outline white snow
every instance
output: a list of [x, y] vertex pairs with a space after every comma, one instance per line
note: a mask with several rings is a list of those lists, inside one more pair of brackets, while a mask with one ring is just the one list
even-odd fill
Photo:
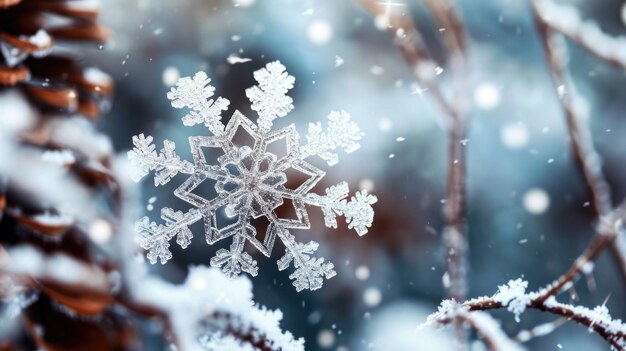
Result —
[[[211, 323], [203, 324], [204, 320], [217, 313], [232, 316], [222, 327], [231, 327], [240, 332], [246, 333], [250, 329], [255, 330], [254, 335], [265, 338], [273, 344], [273, 349], [281, 349], [287, 351], [293, 351], [304, 350], [304, 339], [296, 339], [288, 332], [283, 332], [278, 326], [283, 314], [279, 311], [272, 311], [255, 305], [252, 301], [252, 286], [249, 280], [243, 277], [232, 280], [227, 278], [217, 269], [198, 266], [190, 268], [188, 276], [184, 284], [176, 285], [154, 278], [149, 278], [141, 283], [137, 288], [141, 293], [142, 301], [158, 306], [168, 312], [170, 319], [178, 337], [180, 345], [184, 350], [196, 351], [204, 349], [197, 340], [203, 336], [208, 336], [219, 331], [219, 325], [211, 327]], [[221, 344], [225, 343], [230, 347], [234, 347], [233, 340], [221, 340], [217, 341], [204, 338], [205, 342]], [[202, 330], [204, 324], [207, 330]]]
[[526, 289], [529, 283], [518, 278], [518, 279], [509, 281], [506, 285], [502, 285], [498, 287], [498, 292], [493, 295], [492, 299], [507, 307], [507, 310], [513, 313], [517, 322], [520, 322], [520, 316], [525, 310], [531, 299], [526, 293]]
[[42, 159], [47, 162], [49, 162], [62, 167], [66, 166], [71, 165], [76, 161], [75, 157], [72, 151], [68, 149], [64, 149], [62, 150], [47, 150], [42, 153]]

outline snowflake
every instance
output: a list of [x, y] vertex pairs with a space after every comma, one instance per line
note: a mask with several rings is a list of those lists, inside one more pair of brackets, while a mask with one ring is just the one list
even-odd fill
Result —
[[[278, 262], [279, 271], [294, 265], [295, 271], [289, 276], [297, 290], [321, 288], [324, 277], [329, 278], [335, 275], [333, 264], [312, 256], [319, 246], [316, 242], [299, 243], [288, 229], [309, 229], [311, 225], [305, 205], [320, 206], [327, 227], [337, 228], [337, 216], [344, 216], [349, 227], [361, 235], [366, 234], [373, 220], [372, 206], [378, 199], [364, 190], [358, 192], [348, 201], [349, 186], [344, 182], [327, 188], [324, 195], [310, 192], [324, 176], [325, 172], [305, 161], [309, 157], [317, 155], [331, 166], [339, 162], [335, 149], [342, 149], [347, 153], [355, 151], [363, 134], [346, 111], [329, 113], [326, 129], [321, 123], [309, 124], [305, 145], [301, 145], [294, 124], [272, 131], [273, 120], [286, 116], [293, 108], [293, 100], [285, 94], [294, 86], [295, 79], [286, 72], [282, 64], [276, 61], [255, 72], [254, 77], [259, 84], [245, 91], [259, 117], [256, 124], [237, 110], [225, 126], [221, 120], [221, 112], [228, 110], [229, 100], [219, 97], [212, 99], [215, 89], [204, 72], [180, 79], [167, 95], [176, 109], [186, 107], [191, 110], [182, 120], [185, 126], [204, 124], [213, 136], [189, 136], [193, 163], [183, 160], [176, 154], [174, 141], [165, 140], [162, 149], [157, 153], [152, 137], [141, 134], [133, 137], [134, 149], [128, 152], [128, 157], [136, 165], [134, 177], [136, 182], [153, 170], [155, 186], [164, 185], [180, 172], [190, 177], [174, 191], [174, 195], [193, 206], [186, 212], [163, 208], [160, 213], [165, 224], [156, 224], [145, 217], [139, 220], [136, 225], [142, 247], [148, 251], [147, 257], [153, 263], [166, 263], [172, 256], [169, 247], [172, 237], [183, 249], [189, 245], [193, 235], [188, 226], [203, 220], [208, 245], [232, 236], [232, 243], [228, 249], [220, 249], [211, 260], [211, 265], [222, 269], [231, 278], [244, 271], [256, 277], [258, 271], [257, 262], [243, 248], [248, 241], [269, 258], [277, 236], [284, 245], [286, 253]], [[192, 192], [206, 180], [213, 180], [216, 196], [209, 199]], [[288, 170], [296, 170], [308, 178], [295, 189], [287, 188]], [[284, 204], [286, 200], [293, 204], [296, 218], [281, 218], [275, 210]], [[237, 145], [233, 139], [240, 127], [255, 140], [253, 145]], [[217, 158], [217, 165], [207, 162], [203, 148], [220, 148], [224, 154]], [[251, 221], [262, 216], [270, 223], [261, 239]], [[279, 157], [267, 149], [273, 142], [284, 142], [287, 147], [286, 155]], [[235, 223], [218, 225], [218, 212], [221, 208]]]

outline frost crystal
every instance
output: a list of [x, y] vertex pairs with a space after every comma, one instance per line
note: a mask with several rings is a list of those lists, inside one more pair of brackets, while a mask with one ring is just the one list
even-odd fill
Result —
[[[287, 115], [293, 108], [293, 100], [285, 94], [294, 86], [295, 79], [287, 73], [280, 62], [276, 61], [253, 73], [258, 85], [246, 89], [246, 94], [259, 117], [256, 124], [237, 110], [225, 126], [221, 120], [221, 112], [228, 110], [229, 100], [219, 97], [212, 99], [215, 90], [205, 72], [180, 79], [167, 95], [175, 108], [188, 107], [191, 111], [182, 119], [185, 126], [204, 124], [213, 136], [189, 136], [193, 163], [183, 160], [176, 154], [174, 142], [165, 139], [162, 149], [157, 153], [152, 137], [141, 134], [133, 137], [134, 149], [128, 152], [128, 157], [136, 166], [134, 177], [137, 181], [153, 170], [155, 186], [164, 185], [179, 173], [189, 175], [188, 179], [174, 191], [175, 196], [191, 204], [193, 208], [186, 212], [163, 208], [160, 215], [165, 224], [157, 224], [144, 217], [137, 222], [136, 227], [141, 236], [141, 246], [149, 251], [147, 255], [151, 263], [164, 263], [172, 257], [169, 247], [172, 237], [183, 249], [189, 245], [193, 234], [189, 228], [191, 224], [203, 220], [206, 239], [209, 245], [233, 236], [229, 249], [220, 249], [211, 260], [211, 266], [220, 267], [230, 277], [237, 276], [243, 271], [255, 276], [258, 271], [257, 262], [244, 249], [246, 241], [251, 243], [261, 252], [269, 258], [277, 236], [286, 248], [286, 253], [278, 262], [279, 271], [287, 268], [293, 263], [295, 270], [290, 276], [297, 290], [321, 288], [324, 279], [335, 275], [333, 264], [312, 256], [318, 247], [317, 242], [299, 243], [288, 229], [307, 229], [311, 226], [305, 205], [319, 206], [323, 212], [326, 226], [337, 228], [337, 216], [344, 216], [349, 227], [361, 235], [365, 235], [372, 223], [374, 214], [372, 206], [378, 199], [362, 190], [348, 200], [349, 186], [344, 182], [327, 188], [323, 196], [310, 191], [324, 177], [325, 172], [305, 161], [309, 157], [317, 155], [331, 166], [338, 162], [337, 148], [349, 153], [355, 151], [363, 134], [347, 112], [330, 112], [325, 130], [321, 123], [310, 124], [304, 145], [299, 144], [300, 137], [293, 124], [273, 131], [273, 120]], [[192, 192], [207, 179], [213, 182], [216, 196], [209, 198]], [[254, 139], [254, 145], [238, 145], [233, 138], [240, 128]], [[293, 171], [306, 175], [306, 179], [299, 186], [289, 187], [287, 174]], [[205, 157], [204, 148], [220, 149], [223, 154], [217, 158], [217, 164], [210, 164]], [[276, 142], [286, 143], [286, 155], [280, 157], [268, 150], [268, 146]], [[284, 204], [292, 204], [295, 218], [281, 218], [276, 210]], [[266, 233], [258, 233], [250, 221], [263, 217], [269, 222]], [[233, 223], [222, 225], [218, 221], [218, 213], [221, 209], [233, 219]]]
[[511, 280], [505, 285], [501, 285], [498, 287], [498, 291], [493, 297], [494, 300], [500, 303], [504, 306], [507, 306], [507, 310], [514, 314], [517, 322], [520, 322], [520, 316], [525, 310], [532, 299], [530, 295], [526, 294], [526, 289], [528, 286], [528, 282], [518, 278], [515, 280]]

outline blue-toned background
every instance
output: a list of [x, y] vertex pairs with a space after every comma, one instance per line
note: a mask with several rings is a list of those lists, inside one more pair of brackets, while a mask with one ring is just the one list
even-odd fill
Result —
[[[324, 186], [347, 180], [353, 189], [370, 186], [378, 197], [374, 226], [364, 238], [345, 228], [327, 230], [317, 209], [311, 209], [312, 230], [294, 233], [303, 241], [310, 239], [320, 242], [320, 253], [335, 263], [338, 274], [317, 291], [296, 293], [288, 278], [289, 272], [278, 272], [276, 262], [283, 248], [277, 247], [271, 259], [255, 253], [261, 269], [253, 280], [256, 301], [284, 312], [283, 328], [306, 338], [309, 350], [446, 350], [448, 335], [415, 329], [445, 296], [441, 281], [446, 269], [441, 243], [442, 209], [446, 161], [446, 140], [439, 113], [428, 92], [419, 87], [388, 34], [375, 28], [372, 17], [354, 2], [338, 0], [219, 0], [112, 0], [103, 5], [104, 23], [114, 31], [114, 40], [92, 58], [116, 79], [116, 95], [112, 111], [99, 126], [113, 138], [116, 149], [123, 153], [131, 147], [132, 134], [152, 134], [158, 142], [174, 139], [182, 157], [190, 157], [186, 136], [207, 134], [202, 128], [185, 128], [180, 120], [184, 112], [171, 108], [165, 95], [174, 78], [205, 70], [213, 79], [217, 95], [231, 99], [229, 114], [238, 109], [254, 119], [243, 90], [255, 83], [251, 73], [273, 60], [280, 60], [297, 82], [291, 93], [296, 109], [275, 124], [280, 127], [294, 122], [303, 134], [308, 123], [325, 119], [330, 110], [348, 110], [366, 134], [361, 149], [350, 155], [340, 154], [340, 163], [328, 169]], [[470, 244], [470, 296], [489, 295], [508, 280], [523, 277], [534, 290], [565, 271], [594, 234], [592, 213], [581, 178], [570, 156], [564, 117], [554, 91], [526, 1], [512, 0], [459, 1], [459, 11], [470, 33], [471, 86], [467, 93], [474, 102], [469, 136], [468, 217]], [[590, 102], [592, 131], [616, 202], [626, 196], [626, 93], [624, 72], [602, 63], [574, 45], [570, 45], [570, 68], [577, 88]], [[602, 255], [592, 277], [583, 278], [576, 286], [580, 304], [592, 307], [606, 302], [614, 317], [625, 319], [624, 287], [609, 255]], [[603, 340], [570, 322], [549, 336], [534, 339], [526, 346], [534, 350], [609, 350]], [[207, 264], [219, 246], [207, 247], [198, 226], [193, 244], [184, 251], [175, 249], [173, 261], [153, 268], [173, 281], [183, 280], [188, 264]], [[620, 17], [621, 0], [581, 1], [571, 3], [610, 34], [625, 34], [626, 28]], [[157, 220], [160, 207], [184, 208], [185, 204], [170, 193], [185, 179], [176, 179], [165, 187], [154, 189], [149, 179], [143, 183], [146, 214]], [[417, 1], [407, 6], [393, 5], [392, 11], [409, 11], [434, 52], [441, 58], [440, 30]], [[519, 325], [507, 311], [495, 313], [511, 337], [520, 330], [555, 318], [531, 311], [525, 312]], [[229, 64], [229, 55], [252, 59], [246, 63]], [[443, 84], [449, 81], [446, 63], [441, 62]], [[156, 195], [153, 211], [146, 205]]]

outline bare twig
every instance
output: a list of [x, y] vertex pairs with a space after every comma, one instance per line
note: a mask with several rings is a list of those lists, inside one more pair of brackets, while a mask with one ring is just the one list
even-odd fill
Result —
[[426, 88], [440, 108], [449, 134], [448, 147], [448, 171], [444, 214], [445, 218], [444, 239], [447, 249], [449, 282], [448, 291], [450, 296], [458, 300], [464, 300], [466, 289], [466, 265], [465, 258], [467, 249], [465, 223], [465, 204], [466, 153], [464, 143], [466, 136], [466, 122], [464, 117], [463, 88], [465, 84], [465, 65], [464, 61], [465, 43], [465, 35], [462, 25], [448, 1], [443, 2], [431, 1], [427, 3], [439, 25], [450, 28], [450, 32], [444, 35], [444, 41], [450, 57], [451, 64], [458, 73], [455, 81], [457, 104], [450, 103], [443, 93], [436, 79], [434, 60], [425, 44], [422, 36], [413, 23], [408, 14], [385, 11], [383, 5], [373, 0], [360, 0], [361, 4], [375, 17], [379, 25], [384, 25], [393, 36], [404, 58], [418, 82]]
[[[442, 111], [448, 134], [448, 156], [445, 204], [444, 208], [445, 226], [443, 232], [448, 264], [448, 278], [445, 285], [450, 297], [460, 301], [465, 299], [467, 287], [466, 277], [468, 264], [466, 258], [468, 249], [465, 222], [466, 173], [467, 169], [465, 143], [467, 128], [466, 116], [467, 70], [465, 58], [466, 34], [462, 23], [454, 11], [450, 0], [426, 0], [427, 6], [440, 27], [445, 29], [443, 39], [454, 75], [454, 103], [447, 100], [436, 79], [435, 63], [420, 33], [416, 28], [408, 14], [385, 11], [382, 5], [374, 0], [360, 0], [361, 4], [374, 16], [379, 26], [384, 25], [394, 38], [404, 58], [418, 82], [427, 89]], [[458, 342], [464, 347], [467, 337], [462, 323], [457, 319], [456, 324]]]
[[587, 189], [591, 198], [591, 202], [600, 222], [602, 232], [598, 232], [599, 238], [595, 239], [591, 245], [569, 271], [559, 279], [559, 283], [553, 285], [553, 289], [547, 290], [551, 294], [556, 293], [569, 282], [577, 277], [584, 264], [594, 261], [600, 253], [607, 245], [611, 245], [611, 251], [624, 280], [626, 281], [626, 254], [622, 252], [621, 245], [615, 241], [618, 235], [620, 228], [614, 225], [602, 223], [612, 216], [613, 209], [611, 201], [610, 189], [601, 168], [601, 160], [593, 144], [591, 133], [588, 126], [584, 121], [586, 119], [585, 108], [581, 99], [576, 92], [567, 76], [564, 57], [564, 48], [558, 38], [553, 26], [554, 21], [547, 20], [550, 16], [542, 12], [550, 3], [542, 0], [533, 0], [531, 4], [539, 35], [545, 51], [555, 87], [563, 92], [558, 95], [566, 117], [572, 151], [579, 169], [585, 181]]
[[454, 323], [465, 323], [478, 332], [485, 344], [488, 350], [493, 351], [511, 351], [520, 350], [519, 345], [508, 337], [503, 331], [498, 322], [485, 312], [479, 311], [471, 312], [461, 307], [451, 313], [445, 314], [435, 319], [431, 319], [426, 325], [434, 322], [438, 324], [443, 325]]

